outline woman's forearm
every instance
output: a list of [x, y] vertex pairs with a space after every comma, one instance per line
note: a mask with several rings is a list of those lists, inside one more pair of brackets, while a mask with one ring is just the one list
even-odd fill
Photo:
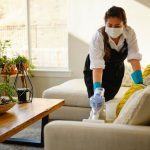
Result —
[[98, 69], [93, 69], [93, 83], [98, 82], [102, 83], [102, 81], [103, 69], [101, 68], [96, 68]]
[[129, 61], [131, 64], [132, 68], [134, 71], [137, 70], [141, 70], [141, 68], [140, 61], [138, 60], [133, 59]]

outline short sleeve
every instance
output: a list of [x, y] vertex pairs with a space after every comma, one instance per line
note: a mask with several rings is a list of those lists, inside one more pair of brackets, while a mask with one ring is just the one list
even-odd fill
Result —
[[95, 35], [94, 35], [90, 44], [89, 50], [90, 62], [90, 69], [99, 68], [100, 68], [104, 69], [105, 67], [105, 62], [103, 58], [104, 56], [104, 46], [103, 37], [102, 35], [98, 30]]
[[141, 60], [142, 58], [142, 56], [139, 52], [139, 50], [137, 42], [136, 35], [133, 29], [131, 28], [129, 28], [128, 35], [127, 44], [128, 42], [128, 54], [127, 59], [128, 61], [132, 59], [134, 59]]

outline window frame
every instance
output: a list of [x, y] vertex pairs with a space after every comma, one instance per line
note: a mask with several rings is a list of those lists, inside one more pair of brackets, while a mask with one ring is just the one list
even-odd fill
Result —
[[[69, 53], [68, 51], [67, 63], [68, 61], [68, 66], [65, 68], [66, 67], [62, 68], [55, 67], [53, 68], [45, 69], [37, 68], [33, 69], [33, 72], [35, 76], [40, 76], [49, 77], [47, 76], [54, 77], [71, 77], [71, 70], [68, 68], [70, 68], [69, 65]], [[27, 9], [26, 14], [27, 12], [27, 43], [29, 59], [32, 61], [31, 50], [31, 30], [30, 15], [30, 0], [26, 0]]]

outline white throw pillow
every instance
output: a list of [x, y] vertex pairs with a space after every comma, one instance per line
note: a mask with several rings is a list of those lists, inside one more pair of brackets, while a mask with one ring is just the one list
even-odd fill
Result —
[[142, 89], [134, 93], [125, 104], [121, 111], [120, 112], [118, 116], [113, 123], [118, 124], [124, 124], [141, 125], [145, 125], [150, 123], [150, 85], [143, 89]]

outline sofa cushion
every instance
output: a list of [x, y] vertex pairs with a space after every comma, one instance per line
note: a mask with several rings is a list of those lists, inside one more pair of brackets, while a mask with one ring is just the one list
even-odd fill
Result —
[[139, 90], [144, 88], [145, 86], [142, 84], [135, 84], [131, 86], [128, 90], [127, 92], [126, 90], [126, 92], [121, 99], [118, 104], [116, 110], [116, 114], [118, 117], [118, 113], [119, 114], [121, 110], [124, 105], [135, 92]]
[[143, 77], [145, 86], [146, 85], [150, 85], [150, 64], [148, 65], [147, 65], [143, 72]]
[[126, 103], [122, 109], [119, 115], [114, 122], [115, 123], [124, 124], [141, 125], [145, 125], [150, 123], [150, 85], [143, 89], [142, 89], [133, 94]]
[[73, 121], [53, 121], [45, 126], [44, 131], [44, 150], [149, 150], [150, 148], [150, 127], [136, 126], [122, 125], [116, 124], [92, 123]]
[[116, 118], [117, 117], [116, 114], [116, 108], [122, 96], [123, 94], [124, 96], [124, 93], [130, 88], [128, 87], [121, 87], [119, 90], [119, 91], [115, 97], [115, 98], [106, 102], [106, 122], [113, 122]]
[[51, 120], [71, 120], [78, 121], [82, 121], [83, 117], [84, 119], [88, 118], [91, 110], [90, 108], [73, 107], [66, 106], [62, 106], [61, 108], [49, 114], [50, 121]]
[[121, 87], [119, 90], [119, 91], [115, 97], [115, 98], [106, 102], [106, 107], [105, 105], [106, 109], [106, 122], [113, 122], [116, 118], [116, 108], [122, 96], [123, 94], [124, 96], [124, 93], [130, 88], [128, 87]]
[[90, 107], [89, 100], [87, 93], [86, 87], [83, 79], [73, 79], [68, 81], [67, 81], [57, 86], [52, 87], [48, 89], [43, 92], [43, 97], [46, 98], [58, 98], [58, 99], [60, 98], [65, 99], [65, 106], [83, 107]]

